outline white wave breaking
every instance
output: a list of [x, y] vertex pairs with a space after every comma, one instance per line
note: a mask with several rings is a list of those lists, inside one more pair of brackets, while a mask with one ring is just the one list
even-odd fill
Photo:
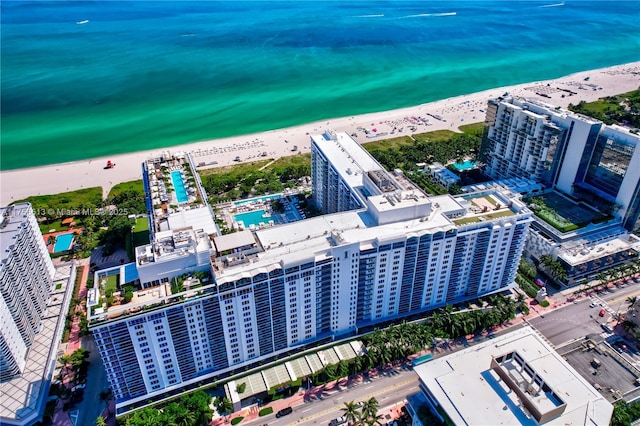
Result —
[[408, 18], [427, 17], [431, 17], [452, 16], [456, 16], [458, 12], [447, 12], [443, 13], [425, 13], [421, 14], [407, 15], [400, 18]]

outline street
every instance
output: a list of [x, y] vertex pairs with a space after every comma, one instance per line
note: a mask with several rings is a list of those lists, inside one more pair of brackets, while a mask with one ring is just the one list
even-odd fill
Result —
[[396, 404], [402, 403], [406, 396], [418, 392], [418, 379], [412, 369], [407, 367], [389, 371], [385, 374], [372, 379], [365, 380], [359, 383], [355, 383], [350, 386], [317, 394], [305, 392], [304, 401], [300, 401], [297, 405], [292, 405], [293, 413], [279, 419], [275, 417], [275, 413], [262, 417], [247, 423], [266, 424], [278, 426], [305, 424], [327, 425], [331, 420], [343, 415], [341, 410], [345, 402], [356, 401], [365, 401], [373, 397], [378, 400], [380, 411]]
[[106, 407], [106, 402], [100, 399], [100, 393], [106, 390], [109, 386], [104, 367], [98, 350], [95, 344], [92, 336], [83, 336], [81, 346], [90, 351], [89, 359], [90, 363], [87, 375], [87, 381], [83, 400], [78, 404], [76, 409], [69, 410], [69, 414], [72, 420], [77, 416], [76, 425], [90, 425], [94, 424], [95, 420], [103, 411]]

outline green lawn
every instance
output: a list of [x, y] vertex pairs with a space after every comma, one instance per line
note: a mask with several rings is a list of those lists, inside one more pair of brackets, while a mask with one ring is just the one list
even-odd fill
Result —
[[140, 193], [144, 193], [144, 188], [142, 180], [136, 180], [134, 181], [124, 182], [116, 185], [111, 189], [108, 195], [108, 198], [111, 198], [124, 192], [131, 191], [135, 191]]
[[502, 217], [506, 217], [515, 215], [515, 213], [508, 209], [500, 212], [492, 213], [476, 216], [467, 217], [453, 220], [454, 223], [459, 226], [462, 225], [479, 222], [481, 221], [480, 218], [484, 218], [486, 221]]
[[485, 126], [484, 122], [480, 122], [476, 123], [473, 123], [459, 126], [459, 130], [460, 130], [464, 133], [478, 136], [482, 136]]
[[66, 226], [63, 226], [61, 223], [62, 219], [59, 219], [49, 223], [40, 222], [38, 226], [39, 226], [40, 231], [44, 234], [48, 234], [50, 230], [60, 231], [70, 229]]
[[[110, 275], [106, 277], [106, 279], [105, 292], [111, 290], [112, 292], [117, 290], [119, 275], [120, 274], [113, 274], [115, 275]], [[102, 281], [104, 278], [99, 279]]]
[[136, 219], [136, 223], [133, 229], [132, 239], [133, 247], [137, 247], [143, 245], [149, 244], [149, 233], [148, 218], [146, 217]]
[[77, 209], [80, 205], [91, 206], [99, 205], [102, 200], [102, 187], [92, 187], [73, 191], [50, 195], [44, 195], [32, 196], [22, 200], [12, 203], [27, 202], [31, 203], [38, 217], [41, 209], [47, 210], [52, 209], [56, 210], [61, 209]]
[[372, 141], [362, 141], [362, 145], [366, 148], [367, 151], [378, 150], [382, 150], [397, 149], [402, 146], [411, 145], [415, 142], [410, 136], [402, 136], [388, 139], [384, 139]]
[[424, 133], [414, 134], [413, 137], [416, 141], [430, 142], [431, 141], [440, 141], [447, 140], [451, 138], [458, 133], [454, 132], [450, 130], [439, 130], [435, 131], [427, 132]]

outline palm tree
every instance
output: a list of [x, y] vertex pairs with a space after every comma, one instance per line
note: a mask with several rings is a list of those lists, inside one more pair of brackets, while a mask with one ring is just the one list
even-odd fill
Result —
[[638, 300], [638, 296], [632, 296], [634, 297], [629, 297], [625, 300], [628, 304], [628, 308], [631, 309], [634, 307]]
[[107, 426], [107, 424], [105, 420], [102, 416], [98, 416], [95, 421], [95, 426]]
[[622, 328], [628, 333], [633, 334], [633, 333], [637, 327], [637, 325], [631, 321], [629, 320], [625, 320], [622, 324]]
[[373, 425], [377, 424], [377, 420], [380, 418], [378, 415], [379, 404], [376, 398], [372, 397], [364, 403], [362, 407], [361, 418], [361, 422], [368, 425]]
[[57, 360], [61, 363], [61, 368], [59, 376], [59, 377], [62, 382], [70, 373], [70, 372], [74, 370], [71, 369], [73, 368], [68, 365], [72, 363], [73, 359], [71, 355], [63, 355]]
[[361, 414], [358, 410], [356, 405], [354, 401], [349, 402], [345, 402], [343, 407], [341, 409], [346, 420], [352, 424], [356, 424], [360, 419]]
[[609, 277], [609, 274], [608, 274], [603, 271], [601, 271], [597, 273], [595, 277], [600, 283], [601, 284], [608, 281]]
[[171, 423], [176, 426], [191, 426], [195, 424], [196, 420], [196, 416], [194, 412], [183, 406], [179, 404], [175, 403], [171, 403], [165, 408], [164, 412], [167, 417], [171, 419]]

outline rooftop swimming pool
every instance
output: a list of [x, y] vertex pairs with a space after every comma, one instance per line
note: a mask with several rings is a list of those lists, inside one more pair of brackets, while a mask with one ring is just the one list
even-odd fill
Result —
[[271, 220], [275, 220], [271, 216], [267, 217], [262, 217], [266, 214], [266, 210], [257, 210], [250, 212], [242, 213], [234, 215], [235, 222], [242, 222], [247, 230], [252, 225], [258, 228], [260, 224], [267, 224]]
[[68, 250], [70, 249], [74, 238], [74, 233], [68, 233], [64, 234], [56, 235], [53, 253], [56, 253]]
[[171, 171], [171, 177], [176, 195], [178, 203], [184, 203], [188, 201], [188, 197], [182, 176], [180, 171]]
[[465, 170], [472, 169], [476, 167], [478, 162], [474, 161], [466, 160], [465, 162], [461, 163], [453, 163], [453, 167], [460, 171]]
[[260, 197], [256, 197], [248, 199], [238, 201], [234, 202], [234, 205], [238, 206], [252, 202], [259, 201], [273, 200], [281, 198], [282, 194], [270, 194], [272, 195], [268, 195]]

